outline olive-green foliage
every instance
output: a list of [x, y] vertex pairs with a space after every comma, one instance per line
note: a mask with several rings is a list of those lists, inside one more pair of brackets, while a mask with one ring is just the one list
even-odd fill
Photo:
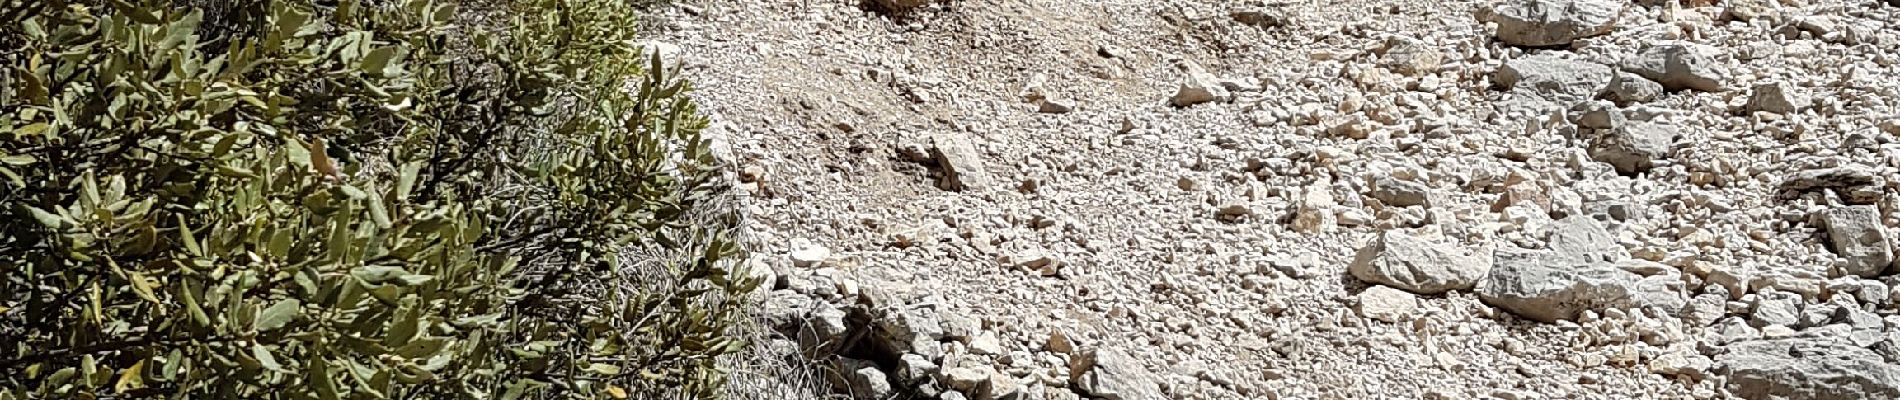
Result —
[[[3, 0], [0, 36], [0, 398], [625, 398], [663, 387], [698, 398], [712, 398], [724, 380], [713, 359], [743, 347], [725, 328], [739, 317], [737, 301], [758, 284], [729, 267], [744, 254], [724, 232], [738, 222], [719, 200], [724, 191], [717, 164], [698, 133], [706, 124], [683, 95], [689, 87], [629, 42], [629, 0], [514, 0], [486, 13], [463, 12], [444, 0], [229, 1], [209, 27], [200, 8], [159, 0]], [[628, 258], [629, 249], [682, 256]], [[636, 273], [633, 264], [663, 266], [660, 274]]]

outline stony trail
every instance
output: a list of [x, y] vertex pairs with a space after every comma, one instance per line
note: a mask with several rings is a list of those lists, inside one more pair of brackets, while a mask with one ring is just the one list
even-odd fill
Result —
[[650, 15], [652, 48], [677, 57], [715, 123], [711, 133], [744, 181], [756, 238], [768, 245], [756, 260], [776, 281], [761, 298], [761, 319], [779, 334], [760, 349], [816, 366], [840, 397], [943, 399], [1830, 399], [1900, 397], [1900, 278], [1894, 255], [1900, 196], [1891, 184], [1900, 162], [1900, 6], [1884, 0], [1585, 0], [1244, 2], [1203, 0], [801, 0], [678, 0]]

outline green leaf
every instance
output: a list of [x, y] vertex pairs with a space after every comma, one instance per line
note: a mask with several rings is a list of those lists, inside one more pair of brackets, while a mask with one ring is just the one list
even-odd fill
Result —
[[147, 8], [127, 3], [123, 0], [110, 0], [108, 3], [120, 13], [132, 19], [133, 21], [144, 24], [159, 24], [163, 22]]
[[170, 50], [186, 44], [191, 40], [202, 17], [202, 11], [194, 9], [184, 17], [168, 26], [165, 31], [167, 36], [155, 47], [160, 50]]
[[334, 377], [330, 372], [330, 366], [327, 360], [319, 356], [310, 363], [311, 367], [308, 378], [317, 393], [319, 399], [326, 400], [340, 400], [338, 385]]
[[397, 191], [397, 196], [400, 200], [409, 198], [413, 190], [423, 163], [419, 162], [414, 162], [404, 165], [401, 169]]
[[274, 371], [283, 372], [284, 368], [275, 358], [267, 347], [263, 344], [254, 342], [251, 349], [253, 357], [257, 359], [260, 364], [266, 369]]
[[127, 279], [132, 285], [133, 290], [138, 296], [155, 304], [164, 304], [155, 295], [151, 284], [143, 274], [133, 271], [128, 273]]
[[421, 316], [419, 311], [414, 307], [406, 307], [402, 317], [391, 319], [389, 328], [382, 341], [385, 346], [398, 347], [408, 344], [419, 331]]
[[352, 270], [351, 274], [366, 283], [371, 284], [381, 284], [396, 280], [407, 274], [407, 271], [400, 267], [393, 266], [371, 265], [356, 268]]
[[281, 258], [288, 257], [290, 249], [292, 245], [292, 229], [280, 229], [274, 231], [266, 248], [266, 253], [270, 256], [276, 258]]
[[186, 247], [187, 251], [192, 255], [201, 257], [205, 255], [203, 250], [186, 221], [185, 217], [182, 213], [177, 216], [179, 235]]
[[388, 229], [393, 226], [385, 205], [383, 199], [378, 197], [372, 197], [367, 200], [373, 223], [379, 228]]
[[0, 156], [0, 164], [9, 164], [18, 166], [32, 164], [36, 159], [30, 155], [8, 155], [6, 156]]
[[183, 362], [182, 357], [182, 353], [178, 348], [173, 348], [167, 357], [161, 375], [163, 381], [173, 381]]
[[601, 375], [605, 375], [609, 376], [618, 375], [622, 372], [621, 368], [615, 365], [606, 363], [594, 363], [584, 370], [585, 371]]
[[207, 314], [199, 302], [198, 298], [202, 296], [202, 292], [193, 284], [191, 279], [188, 278], [183, 281], [184, 289], [181, 294], [188, 313], [197, 324], [201, 326], [210, 326], [211, 324]]
[[370, 75], [381, 77], [392, 77], [401, 74], [401, 62], [399, 58], [399, 48], [395, 46], [386, 46], [373, 49], [366, 54], [359, 65], [359, 70]]
[[296, 299], [288, 299], [277, 302], [260, 313], [254, 324], [254, 329], [259, 332], [264, 332], [280, 328], [294, 320], [301, 310], [301, 302]]
[[119, 374], [119, 378], [114, 386], [114, 390], [120, 393], [126, 393], [144, 387], [143, 378], [143, 371], [148, 359], [140, 359], [130, 367], [124, 370]]
[[343, 184], [336, 186], [338, 190], [346, 196], [352, 199], [364, 199], [369, 197], [368, 193], [351, 185]]
[[436, 8], [432, 17], [433, 21], [444, 23], [453, 22], [457, 9], [456, 4], [450, 3]]
[[56, 214], [30, 206], [22, 206], [27, 210], [29, 214], [43, 226], [48, 228], [59, 229], [65, 220], [64, 218]]
[[14, 130], [14, 134], [18, 136], [24, 137], [39, 136], [51, 130], [52, 126], [47, 123], [42, 122], [27, 125]]

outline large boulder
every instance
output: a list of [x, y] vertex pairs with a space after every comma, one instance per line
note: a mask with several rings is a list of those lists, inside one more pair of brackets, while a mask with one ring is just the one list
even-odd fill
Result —
[[1625, 7], [1624, 2], [1609, 0], [1509, 0], [1496, 7], [1493, 20], [1498, 24], [1496, 36], [1499, 41], [1510, 45], [1535, 47], [1568, 45], [1578, 39], [1605, 34], [1614, 29], [1616, 20]]
[[1363, 281], [1393, 287], [1420, 294], [1437, 294], [1449, 291], [1471, 289], [1483, 278], [1491, 267], [1491, 260], [1473, 255], [1450, 243], [1437, 243], [1395, 231], [1387, 231], [1358, 251], [1348, 271], [1355, 277]]
[[1747, 399], [1817, 400], [1822, 399], [1887, 399], [1900, 398], [1900, 365], [1888, 362], [1876, 352], [1848, 344], [1810, 338], [1780, 339], [1743, 341], [1727, 345], [1724, 353], [1717, 356], [1716, 361], [1726, 370], [1729, 395]]
[[1671, 274], [1644, 276], [1618, 266], [1630, 256], [1599, 223], [1589, 217], [1578, 214], [1551, 224], [1548, 229], [1549, 250], [1507, 248], [1494, 251], [1492, 268], [1484, 281], [1477, 286], [1477, 294], [1482, 301], [1529, 319], [1545, 322], [1575, 319], [1583, 310], [1654, 308], [1673, 314], [1680, 311], [1686, 302], [1679, 288], [1679, 277]]

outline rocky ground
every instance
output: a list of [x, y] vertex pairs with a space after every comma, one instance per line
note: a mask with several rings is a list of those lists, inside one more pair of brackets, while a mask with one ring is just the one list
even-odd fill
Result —
[[[681, 60], [747, 190], [757, 238], [769, 245], [755, 260], [775, 282], [762, 298], [761, 320], [776, 333], [760, 351], [819, 366], [830, 396], [903, 399], [1484, 399], [1631, 398], [1866, 399], [1900, 397], [1900, 267], [1894, 262], [1900, 195], [1891, 184], [1900, 162], [1900, 4], [1889, 0], [1584, 0], [1239, 2], [1212, 0], [678, 0], [652, 15], [654, 47]], [[822, 397], [788, 385], [770, 398]]]

